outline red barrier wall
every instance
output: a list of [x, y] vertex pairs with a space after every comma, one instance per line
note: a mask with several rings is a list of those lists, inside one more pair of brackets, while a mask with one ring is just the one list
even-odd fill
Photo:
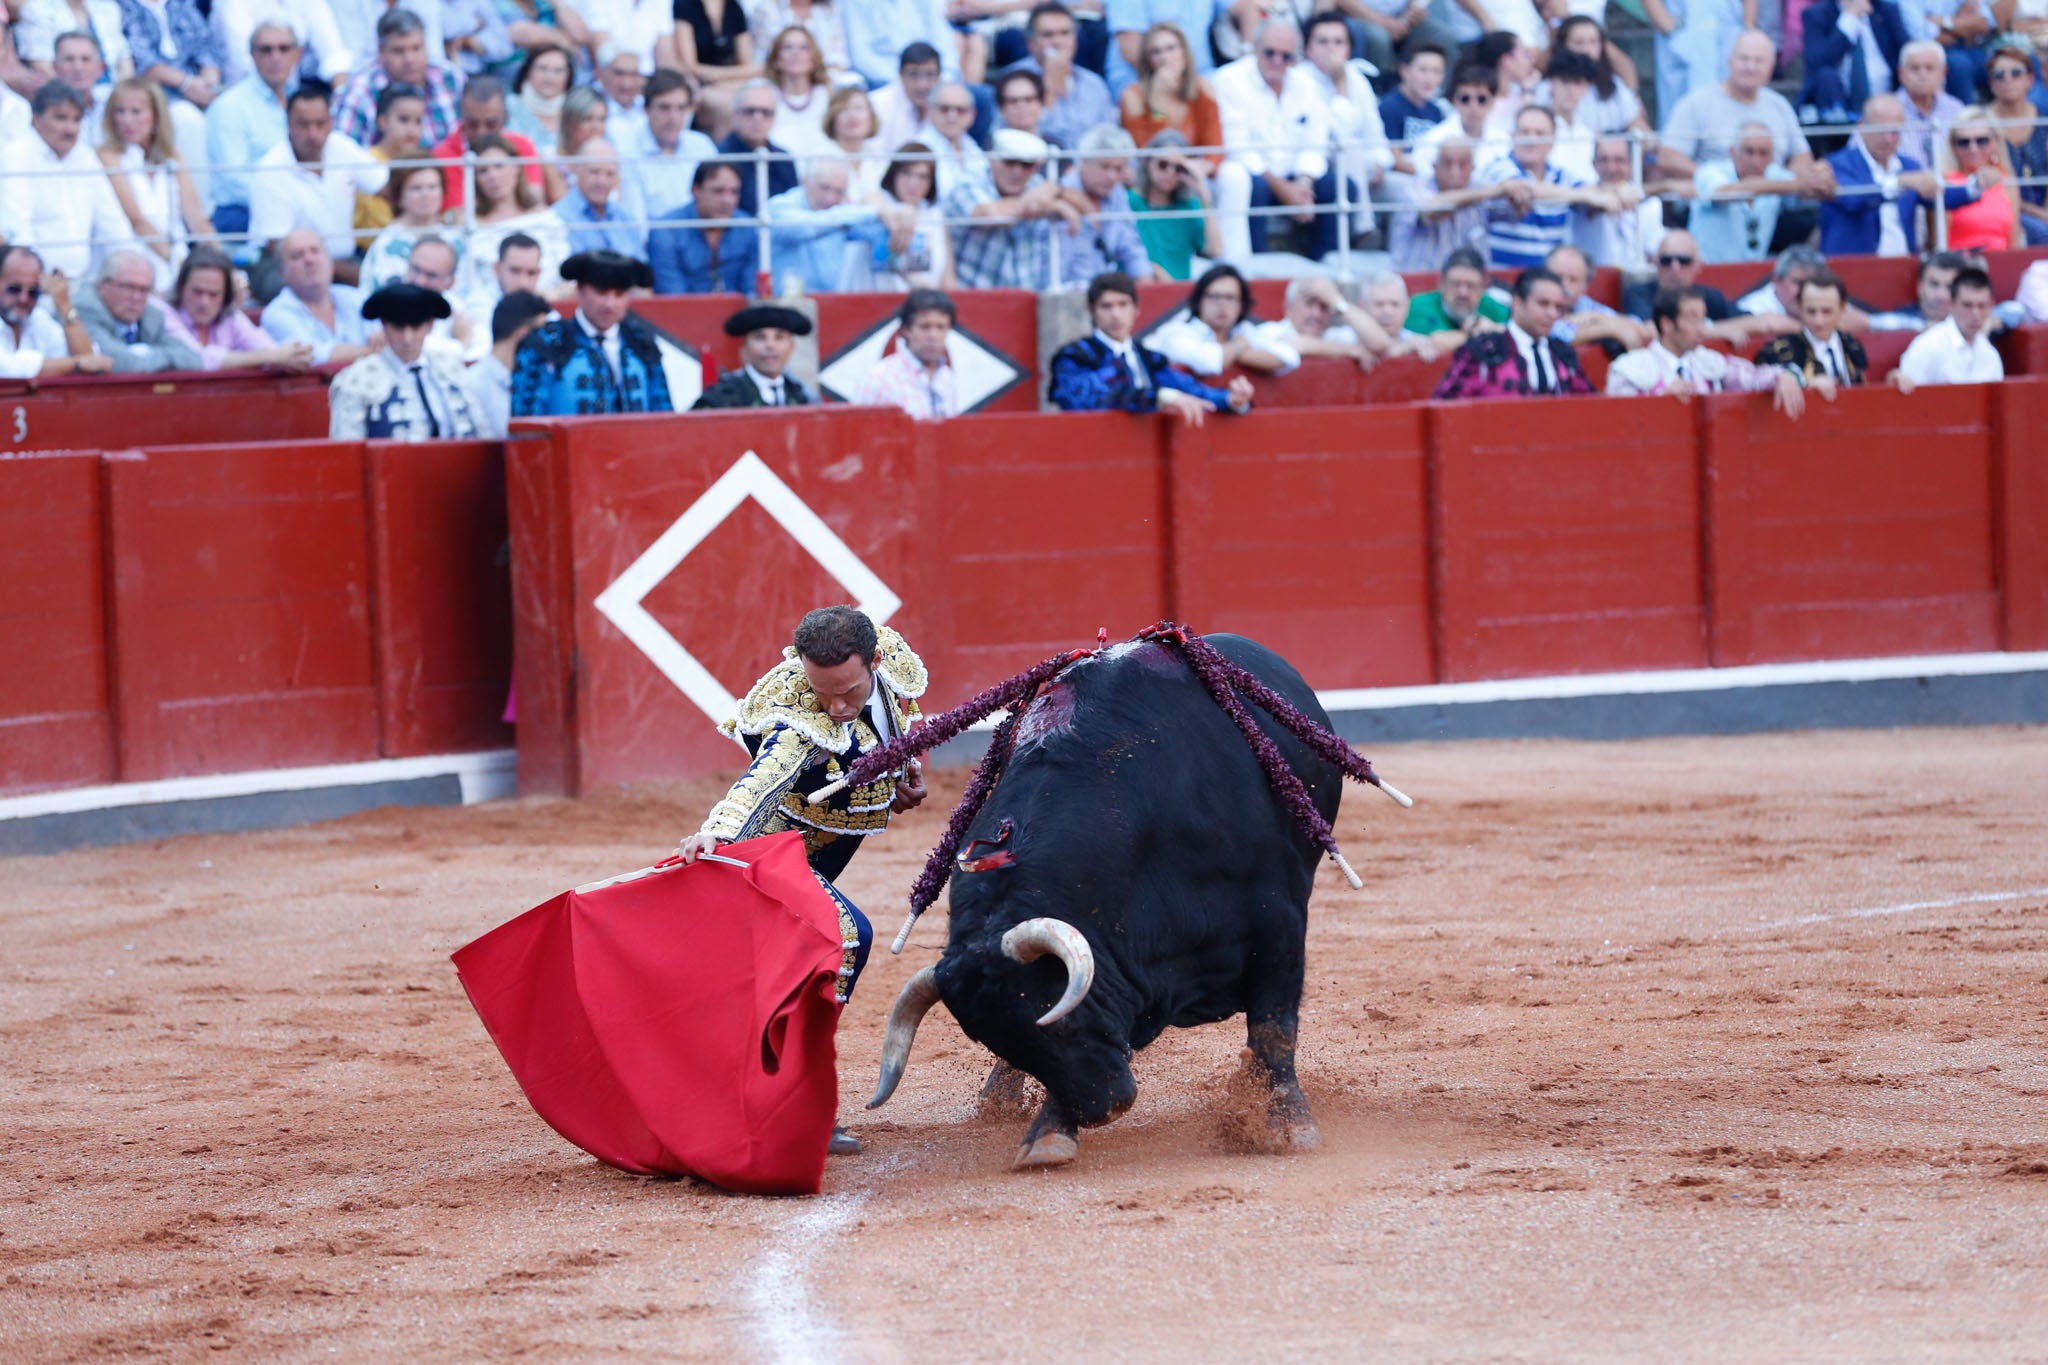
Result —
[[1369, 423], [1343, 411], [1295, 410], [1248, 420], [1211, 419], [1197, 429], [1173, 422], [1166, 427], [1171, 495], [1171, 543], [1168, 615], [1206, 630], [1235, 631], [1256, 638], [1284, 655], [1320, 689], [1427, 683], [1432, 679], [1425, 414], [1418, 405], [1376, 409]]
[[1987, 388], [1993, 423], [1998, 519], [1995, 538], [2001, 604], [2000, 647], [2012, 651], [2048, 649], [2048, 441], [2048, 382], [2008, 382]]
[[112, 720], [108, 702], [103, 598], [100, 463], [98, 454], [52, 454], [0, 460], [0, 635], [7, 647], [0, 655], [0, 794], [109, 781], [115, 774]]
[[736, 339], [726, 337], [722, 329], [724, 321], [748, 302], [739, 294], [715, 294], [711, 295], [664, 295], [634, 299], [631, 310], [677, 339], [712, 357], [723, 370], [738, 365], [738, 344]]
[[1995, 339], [2007, 376], [2026, 375], [2048, 375], [2048, 325], [2035, 324], [2009, 329]]
[[925, 580], [941, 588], [921, 603], [921, 623], [934, 669], [936, 706], [947, 706], [1056, 652], [1093, 639], [1099, 626], [1119, 637], [1166, 615], [1166, 480], [1159, 419], [1115, 413], [972, 417], [939, 425], [919, 424], [922, 544], [930, 552]]
[[361, 444], [320, 442], [198, 447], [112, 454], [105, 466], [115, 692], [121, 776], [128, 780], [370, 759], [379, 752], [371, 659], [368, 546]]
[[[597, 597], [682, 519], [698, 500], [750, 453], [904, 602], [920, 601], [914, 545], [912, 424], [898, 411], [841, 408], [829, 411], [704, 413], [682, 428], [672, 416], [518, 423], [545, 439], [512, 442], [508, 462], [520, 692], [521, 790], [581, 792], [593, 786], [735, 766], [742, 752], [710, 727], [729, 716], [700, 709], [646, 652], [596, 606]], [[801, 612], [821, 602], [850, 600], [849, 590], [819, 563], [824, 543], [801, 544], [766, 511], [760, 497], [781, 498], [764, 478], [673, 569], [659, 575], [640, 601], [651, 622], [736, 698], [772, 663]], [[906, 616], [897, 620], [917, 639], [916, 624]], [[572, 525], [551, 513], [573, 507]]]
[[1706, 662], [1701, 611], [1698, 468], [1691, 410], [1668, 399], [1635, 399], [1593, 403], [1538, 399], [1431, 405], [1436, 590], [1440, 620], [1440, 677], [1444, 680], [1698, 666]]
[[1448, 353], [1427, 362], [1409, 355], [1377, 364], [1371, 371], [1361, 371], [1354, 361], [1333, 357], [1311, 357], [1292, 373], [1277, 377], [1241, 370], [1253, 383], [1256, 409], [1326, 408], [1353, 405], [1383, 405], [1426, 401], [1451, 361]]
[[281, 376], [245, 372], [239, 375], [86, 376], [53, 380], [26, 387], [12, 380], [0, 386], [0, 450], [104, 449], [111, 443], [134, 445], [323, 438], [328, 431], [329, 419], [324, 378], [317, 375]]
[[1767, 396], [1706, 399], [1703, 433], [1709, 496], [1710, 629], [1714, 664], [1986, 650], [1998, 648], [1998, 594], [1990, 532], [1993, 521], [1988, 389], [1981, 386], [1923, 387], [1910, 396], [1869, 388], [1837, 404], [1812, 402], [1796, 425], [1770, 412]]
[[367, 447], [375, 656], [382, 754], [397, 757], [509, 746], [514, 732], [499, 718], [509, 683], [512, 642], [502, 445], [495, 442], [375, 443]]

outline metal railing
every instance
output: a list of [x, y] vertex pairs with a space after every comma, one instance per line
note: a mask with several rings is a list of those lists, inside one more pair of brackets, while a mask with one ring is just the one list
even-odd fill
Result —
[[[720, 154], [689, 163], [693, 167], [708, 161], [732, 166], [753, 179], [757, 212], [709, 220], [693, 216], [608, 217], [601, 226], [645, 234], [675, 228], [722, 229], [751, 226], [757, 230], [759, 278], [773, 280], [777, 228], [793, 228], [803, 224], [768, 216], [772, 167], [793, 162], [800, 172], [811, 161], [879, 158], [887, 161], [965, 163], [962, 154], [938, 152], [897, 155], [883, 153], [794, 153], [765, 150]], [[639, 157], [536, 156], [481, 159], [467, 153], [455, 160], [430, 156], [382, 163], [389, 172], [426, 166], [460, 173], [462, 200], [456, 221], [414, 229], [421, 234], [464, 235], [490, 225], [477, 221], [476, 174], [480, 164], [514, 165], [522, 177], [533, 166], [566, 169], [599, 161], [618, 165], [623, 183], [609, 205], [624, 210], [627, 179]], [[1232, 210], [1248, 218], [1290, 218], [1300, 212], [1337, 215], [1341, 225], [1360, 209], [1371, 209], [1376, 216], [1415, 212], [1418, 202], [1410, 197], [1388, 197], [1384, 192], [1354, 198], [1349, 175], [1337, 175], [1334, 202], [1297, 206], [1283, 203]], [[1211, 155], [1229, 158], [1235, 152], [1302, 154], [1305, 150], [1294, 146], [1138, 148], [1128, 153], [1086, 158], [1071, 149], [1054, 148], [1055, 168], [1070, 167], [1082, 159], [1115, 159], [1127, 162], [1166, 157], [1200, 166]], [[166, 233], [152, 237], [35, 242], [38, 248], [96, 250], [162, 245], [169, 251], [180, 245], [207, 242], [229, 247], [257, 244], [253, 233]], [[1669, 181], [1647, 184], [1643, 178], [1647, 156], [1657, 145], [1655, 134], [1613, 134], [1599, 140], [1623, 137], [1631, 144], [1630, 175], [1626, 181], [1603, 182], [1601, 188], [1631, 187], [1642, 198], [1691, 201], [1697, 198], [1688, 185]], [[1320, 152], [1329, 162], [1340, 166], [1354, 156], [1413, 151], [1428, 141], [1337, 140]], [[191, 175], [226, 173], [248, 180], [281, 174], [300, 175], [316, 164], [324, 173], [326, 163], [195, 165], [180, 168]], [[1220, 212], [1212, 189], [1208, 203], [1198, 209], [1152, 209], [1083, 215], [1083, 222], [1099, 224], [1107, 218], [1169, 221], [1207, 218]], [[122, 170], [54, 168], [11, 173], [6, 179], [40, 181], [115, 176], [129, 173]], [[1008, 228], [1030, 220], [1029, 217], [941, 215], [939, 221], [948, 231], [955, 228]], [[1060, 251], [1062, 232], [1050, 232], [1047, 291], [1083, 287], [1084, 282], [1062, 282]], [[1352, 279], [1354, 249], [1347, 230], [1337, 231], [1336, 273], [1341, 278]], [[1948, 214], [1939, 196], [1930, 203], [1934, 226], [1929, 238], [1929, 250], [1946, 245]], [[2005, 178], [2016, 197], [2025, 189], [2048, 187], [2048, 175]], [[1997, 128], [2036, 127], [2048, 120], [1992, 120]], [[1883, 192], [1875, 186], [1840, 189], [1835, 197], [1871, 195]], [[1802, 131], [1839, 135], [1854, 130], [1833, 126], [1806, 125]], [[592, 226], [562, 220], [565, 233]], [[340, 164], [334, 170], [345, 175], [361, 163]], [[1871, 130], [1913, 132], [1912, 125]], [[350, 227], [352, 239], [375, 234]], [[1932, 135], [1945, 136], [1939, 124]]]

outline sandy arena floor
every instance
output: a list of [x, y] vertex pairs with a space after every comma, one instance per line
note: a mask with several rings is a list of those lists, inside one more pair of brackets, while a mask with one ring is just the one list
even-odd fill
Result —
[[[0, 861], [0, 1338], [10, 1359], [451, 1360], [512, 1357], [760, 1360], [1141, 1359], [2048, 1361], [2048, 729], [1991, 729], [1628, 743], [1405, 746], [1374, 755], [1417, 809], [1352, 790], [1339, 832], [1370, 886], [1354, 894], [1327, 865], [1314, 901], [1302, 1072], [1326, 1139], [1321, 1153], [1283, 1158], [1235, 1155], [1223, 1141], [1219, 1106], [1243, 1036], [1236, 1023], [1171, 1035], [1139, 1058], [1140, 1102], [1122, 1123], [1085, 1135], [1076, 1167], [1020, 1176], [1007, 1169], [1022, 1125], [973, 1117], [985, 1056], [935, 1011], [894, 1103], [854, 1122], [869, 1150], [832, 1165], [820, 1200], [753, 1199], [601, 1168], [535, 1119], [466, 1003], [446, 954], [481, 931], [567, 886], [659, 857], [717, 794], [713, 783], [589, 799], [374, 813], [327, 826]], [[886, 937], [962, 776], [947, 773], [931, 806], [858, 858], [845, 881]], [[872, 1088], [882, 1017], [903, 979], [937, 952], [944, 924], [926, 923], [903, 958], [879, 951], [841, 1030], [847, 1110]]]

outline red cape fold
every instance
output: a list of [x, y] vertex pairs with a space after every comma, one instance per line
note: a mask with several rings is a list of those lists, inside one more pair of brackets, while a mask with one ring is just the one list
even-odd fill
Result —
[[837, 1106], [835, 1035], [841, 1006], [833, 999], [843, 947], [837, 905], [808, 868], [801, 836], [792, 831], [728, 846], [721, 853], [749, 864], [744, 870], [715, 862], [674, 863], [563, 893], [466, 945], [451, 956], [473, 1006], [537, 1113], [564, 1138], [612, 1166], [643, 1174], [689, 1174], [737, 1192], [817, 1193]]

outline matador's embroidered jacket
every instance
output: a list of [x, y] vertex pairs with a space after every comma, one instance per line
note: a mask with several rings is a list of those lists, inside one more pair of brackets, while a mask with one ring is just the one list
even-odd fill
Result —
[[846, 788], [823, 803], [811, 803], [807, 793], [839, 777], [852, 759], [903, 733], [919, 716], [916, 700], [929, 684], [926, 668], [897, 632], [878, 627], [877, 696], [856, 720], [843, 724], [830, 719], [808, 681], [794, 648], [749, 691], [735, 717], [720, 728], [747, 745], [753, 760], [747, 772], [711, 811], [701, 831], [728, 842], [796, 829], [802, 831], [812, 868], [828, 881], [842, 872], [862, 837], [882, 831], [888, 822], [898, 774], [887, 773], [868, 784]]

